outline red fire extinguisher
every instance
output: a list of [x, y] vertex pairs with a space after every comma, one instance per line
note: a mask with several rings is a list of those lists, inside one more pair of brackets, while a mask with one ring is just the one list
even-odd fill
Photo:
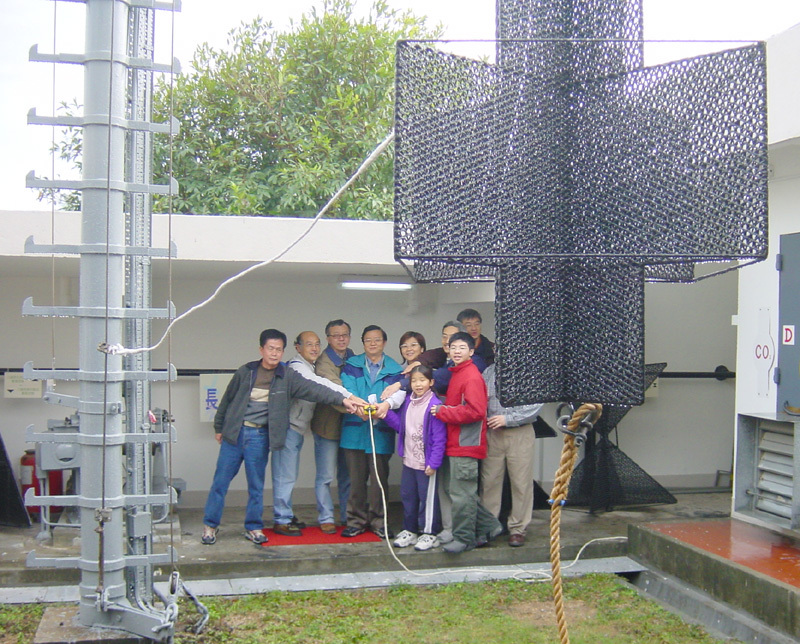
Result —
[[[39, 479], [36, 476], [36, 453], [35, 449], [27, 449], [22, 457], [20, 461], [20, 481], [23, 498], [28, 488], [32, 488], [37, 496], [41, 495]], [[48, 472], [48, 491], [50, 495], [59, 495], [63, 494], [63, 472], [60, 470], [52, 470]], [[30, 514], [40, 514], [40, 506], [28, 506], [27, 509]], [[50, 507], [54, 511], [59, 511], [63, 508], [57, 507]]]

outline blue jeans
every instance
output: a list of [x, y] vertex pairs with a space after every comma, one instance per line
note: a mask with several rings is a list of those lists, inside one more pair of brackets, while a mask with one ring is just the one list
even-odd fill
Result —
[[245, 473], [248, 486], [248, 499], [245, 520], [245, 530], [263, 529], [263, 494], [265, 475], [269, 451], [269, 437], [267, 428], [254, 428], [241, 426], [236, 447], [223, 440], [221, 444], [214, 476], [204, 511], [204, 524], [214, 528], [220, 525], [226, 496], [230, 483], [239, 471], [243, 461], [245, 465]]
[[316, 474], [315, 481], [315, 493], [319, 523], [334, 523], [334, 504], [330, 489], [335, 473], [337, 474], [341, 523], [346, 524], [346, 508], [350, 490], [350, 479], [343, 452], [339, 447], [339, 441], [324, 438], [314, 433], [314, 443]]
[[346, 461], [344, 450], [340, 447], [338, 451], [337, 472], [337, 480], [340, 508], [340, 521], [342, 525], [346, 525], [347, 521], [347, 517], [346, 510], [350, 494], [351, 484], [351, 480], [349, 474], [349, 470]]
[[290, 524], [293, 516], [291, 497], [298, 476], [300, 456], [300, 452], [304, 443], [304, 435], [290, 428], [287, 431], [286, 442], [283, 449], [274, 451], [272, 457], [273, 507], [275, 524]]

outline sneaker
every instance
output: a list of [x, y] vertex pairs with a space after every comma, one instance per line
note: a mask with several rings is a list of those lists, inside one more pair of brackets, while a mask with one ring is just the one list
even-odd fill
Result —
[[203, 534], [201, 538], [201, 543], [204, 545], [214, 545], [217, 539], [218, 527], [213, 528], [204, 524], [203, 530]]
[[290, 524], [274, 524], [272, 530], [277, 534], [285, 536], [296, 537], [301, 537], [302, 533], [300, 529], [296, 525]]
[[370, 528], [371, 531], [381, 539], [393, 539], [395, 535], [394, 534], [391, 529], [387, 529], [382, 526], [376, 529]]
[[440, 544], [446, 544], [452, 542], [454, 538], [451, 530], [443, 530], [437, 535], [438, 541], [439, 539]]
[[418, 539], [417, 535], [407, 530], [402, 530], [392, 544], [395, 546], [393, 547], [402, 548], [413, 545], [417, 543]]
[[498, 525], [487, 534], [489, 542], [502, 534], [504, 530], [503, 526], [498, 521]]
[[254, 543], [260, 545], [268, 542], [268, 539], [261, 529], [255, 530], [248, 530], [245, 534], [245, 538]]
[[440, 541], [435, 535], [429, 534], [422, 534], [418, 539], [415, 546], [415, 551], [426, 551], [437, 547], [440, 545]]
[[350, 538], [358, 536], [364, 533], [366, 530], [365, 528], [361, 527], [348, 526], [342, 531], [341, 536], [346, 538]]
[[486, 546], [491, 541], [497, 537], [503, 532], [503, 528], [501, 524], [498, 525], [490, 531], [484, 535], [478, 538], [476, 542], [476, 547], [479, 548]]
[[443, 546], [443, 551], [454, 554], [461, 553], [472, 548], [469, 548], [466, 544], [454, 539], [448, 543]]

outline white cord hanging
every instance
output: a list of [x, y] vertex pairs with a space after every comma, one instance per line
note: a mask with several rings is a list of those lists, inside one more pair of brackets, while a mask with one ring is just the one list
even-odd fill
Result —
[[221, 283], [209, 298], [193, 306], [185, 312], [171, 321], [160, 340], [152, 346], [143, 348], [126, 348], [119, 345], [100, 345], [99, 350], [112, 355], [129, 355], [152, 351], [158, 348], [170, 334], [174, 325], [194, 312], [211, 303], [224, 288], [235, 281], [256, 270], [276, 261], [285, 255], [304, 239], [339, 198], [380, 155], [394, 139], [394, 131], [392, 131], [375, 149], [348, 180], [331, 198], [319, 212], [305, 231], [284, 249], [269, 259], [255, 264], [232, 276]]
[[[431, 577], [439, 575], [458, 573], [480, 573], [495, 574], [496, 570], [485, 569], [470, 567], [451, 568], [426, 572], [419, 572], [409, 569], [396, 554], [389, 538], [388, 522], [388, 509], [385, 489], [380, 479], [377, 475], [378, 468], [377, 463], [376, 448], [373, 429], [373, 409], [367, 407], [366, 411], [369, 419], [373, 466], [381, 495], [384, 520], [384, 540], [391, 555], [403, 570], [416, 577]], [[527, 582], [550, 581], [552, 577], [549, 569], [522, 571], [512, 576], [513, 579]], [[576, 565], [584, 550], [591, 544], [597, 542], [627, 540], [623, 535], [613, 537], [605, 537], [592, 539], [583, 545], [572, 562], [561, 569], [566, 569]], [[527, 575], [538, 575], [538, 577], [530, 578], [522, 578]]]

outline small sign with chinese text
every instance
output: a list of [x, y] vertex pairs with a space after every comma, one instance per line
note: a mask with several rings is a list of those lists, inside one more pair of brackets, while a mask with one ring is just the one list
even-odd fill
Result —
[[21, 372], [6, 372], [4, 375], [4, 398], [17, 398], [38, 399], [42, 397], [42, 381], [34, 380], [26, 380]]
[[216, 413], [219, 401], [233, 375], [230, 373], [222, 374], [202, 374], [199, 376], [200, 380], [200, 422], [212, 422]]

